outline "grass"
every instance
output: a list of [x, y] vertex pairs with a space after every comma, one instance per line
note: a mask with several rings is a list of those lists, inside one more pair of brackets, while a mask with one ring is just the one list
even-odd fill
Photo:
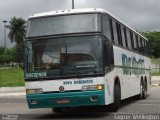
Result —
[[152, 58], [151, 61], [153, 64], [160, 64], [160, 58]]
[[[160, 76], [160, 71], [159, 67], [155, 67], [157, 68], [152, 68], [152, 76]], [[157, 66], [160, 66], [160, 58], [152, 58], [151, 61], [151, 63]]]
[[11, 87], [20, 86], [24, 86], [24, 73], [22, 69], [18, 67], [11, 67], [13, 68], [1, 69], [0, 70], [0, 87]]
[[160, 73], [158, 72], [152, 72], [152, 76], [160, 76]]

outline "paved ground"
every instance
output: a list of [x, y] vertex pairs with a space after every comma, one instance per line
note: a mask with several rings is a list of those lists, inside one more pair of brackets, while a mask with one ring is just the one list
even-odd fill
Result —
[[[2, 114], [0, 117], [0, 119], [5, 120], [7, 120], [4, 118], [14, 118], [18, 117], [18, 119], [18, 120], [21, 119], [47, 119], [90, 119], [88, 120], [94, 119], [99, 120], [97, 119], [112, 120], [127, 120], [132, 118], [133, 120], [133, 115], [137, 114], [141, 115], [141, 116], [137, 116], [142, 118], [135, 118], [138, 120], [142, 119], [145, 120], [145, 119], [149, 120], [148, 117], [152, 117], [155, 120], [160, 120], [160, 90], [160, 86], [156, 87], [152, 87], [146, 100], [136, 100], [132, 99], [126, 100], [122, 102], [121, 107], [118, 112], [115, 113], [111, 112], [105, 112], [101, 109], [97, 110], [101, 112], [97, 112], [94, 108], [82, 110], [71, 111], [71, 112], [64, 114], [56, 114], [51, 111], [51, 109], [35, 109], [29, 110], [26, 103], [25, 96], [18, 96], [4, 97], [0, 96], [0, 113]], [[151, 114], [157, 114], [155, 113], [159, 114], [159, 117], [158, 115], [154, 115], [154, 116]], [[143, 114], [147, 114], [146, 116], [142, 116], [142, 115]], [[126, 115], [123, 114], [128, 114]]]

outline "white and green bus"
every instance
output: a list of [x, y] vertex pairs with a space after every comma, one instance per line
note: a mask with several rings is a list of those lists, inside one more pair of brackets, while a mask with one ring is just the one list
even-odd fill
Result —
[[112, 105], [113, 111], [117, 111], [121, 100], [137, 95], [141, 99], [145, 99], [149, 88], [150, 80], [150, 66], [151, 62], [148, 56], [148, 40], [137, 32], [126, 25], [103, 9], [92, 9], [75, 9], [58, 11], [36, 14], [30, 17], [29, 16], [27, 28], [25, 56], [25, 78], [26, 96], [29, 108], [31, 109], [36, 108], [53, 108], [54, 112], [59, 112], [66, 108], [93, 106], [103, 106]]

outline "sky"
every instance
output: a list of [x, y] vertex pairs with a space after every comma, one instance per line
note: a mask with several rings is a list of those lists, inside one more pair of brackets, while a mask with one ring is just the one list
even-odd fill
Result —
[[[101, 8], [105, 9], [119, 19], [134, 29], [140, 31], [160, 31], [160, 0], [75, 0], [75, 8]], [[8, 25], [10, 20], [13, 16], [24, 18], [23, 19], [27, 20], [28, 17], [33, 14], [38, 13], [52, 11], [58, 10], [71, 9], [72, 7], [72, 0], [0, 0], [0, 46], [4, 46], [4, 27], [3, 20], [7, 20], [8, 21]], [[7, 36], [7, 47], [12, 47], [16, 44], [10, 42], [9, 38]], [[7, 32], [6, 37], [9, 31], [9, 30], [7, 30]]]

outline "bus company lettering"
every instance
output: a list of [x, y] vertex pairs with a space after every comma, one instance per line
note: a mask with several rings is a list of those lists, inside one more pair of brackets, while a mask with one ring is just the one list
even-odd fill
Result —
[[144, 74], [145, 73], [144, 69], [145, 67], [144, 63], [144, 59], [141, 59], [137, 60], [134, 56], [130, 57], [129, 58], [126, 54], [122, 54], [122, 60], [123, 70], [123, 74], [133, 74], [137, 75]]
[[93, 80], [77, 80], [73, 81], [64, 81], [63, 84], [64, 85], [79, 84], [86, 84], [93, 83]]
[[45, 72], [41, 72], [37, 73], [35, 72], [33, 73], [26, 73], [26, 77], [28, 78], [32, 78], [45, 77], [47, 76], [47, 73]]

